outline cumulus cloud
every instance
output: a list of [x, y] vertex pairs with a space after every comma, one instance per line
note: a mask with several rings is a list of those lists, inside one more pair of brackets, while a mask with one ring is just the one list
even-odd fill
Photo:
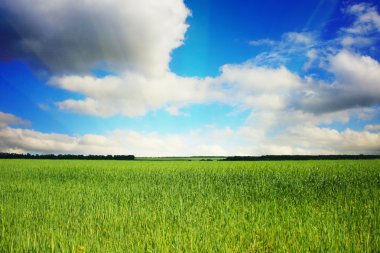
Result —
[[[51, 85], [83, 95], [84, 99], [68, 99], [55, 103], [60, 109], [76, 113], [96, 115], [106, 117], [118, 114], [128, 116], [142, 116], [151, 111], [163, 108], [172, 115], [181, 115], [180, 108], [196, 103], [200, 104], [218, 102], [253, 110], [270, 111], [294, 109], [308, 112], [323, 113], [349, 109], [353, 107], [366, 107], [379, 103], [378, 81], [379, 63], [368, 56], [363, 56], [347, 51], [320, 52], [321, 44], [316, 34], [311, 32], [289, 32], [283, 34], [280, 41], [266, 39], [251, 41], [252, 45], [271, 45], [273, 49], [245, 63], [239, 64], [227, 64], [221, 67], [219, 76], [202, 78], [181, 77], [167, 69], [172, 50], [182, 44], [187, 27], [186, 19], [191, 13], [181, 0], [165, 0], [158, 4], [153, 1], [144, 0], [137, 3], [117, 0], [103, 1], [84, 1], [79, 4], [73, 0], [50, 1], [47, 5], [43, 0], [36, 0], [32, 9], [21, 0], [6, 0], [0, 3], [0, 11], [8, 22], [2, 22], [0, 28], [3, 34], [1, 43], [5, 51], [12, 55], [40, 61], [50, 68], [58, 71], [50, 80]], [[327, 68], [335, 74], [336, 79], [331, 83], [325, 83], [314, 78], [302, 76], [291, 72], [285, 65], [292, 57], [305, 57], [304, 69], [307, 71], [315, 63], [322, 60]], [[349, 7], [346, 12], [357, 17], [351, 28], [346, 28], [346, 33], [355, 34], [353, 27], [377, 27], [378, 14], [372, 5], [362, 4]], [[70, 72], [77, 70], [89, 70], [98, 64], [118, 70], [113, 75], [98, 77], [87, 74], [74, 74]], [[351, 36], [344, 39], [347, 45], [358, 39]], [[60, 71], [68, 71], [64, 75]]]
[[327, 64], [328, 71], [334, 74], [334, 81], [330, 83], [325, 82], [309, 77], [302, 77], [283, 66], [276, 68], [258, 66], [250, 62], [241, 64], [225, 65], [220, 68], [221, 73], [217, 77], [195, 78], [178, 76], [170, 72], [166, 72], [160, 76], [148, 77], [132, 72], [127, 72], [119, 76], [109, 76], [98, 78], [91, 76], [64, 76], [51, 78], [50, 84], [60, 88], [82, 94], [86, 98], [77, 100], [69, 99], [56, 103], [60, 109], [78, 113], [102, 116], [111, 116], [117, 114], [129, 116], [142, 116], [148, 112], [163, 108], [173, 115], [180, 115], [180, 108], [196, 103], [200, 104], [217, 102], [252, 110], [292, 110], [323, 114], [331, 112], [349, 110], [355, 108], [367, 108], [380, 103], [380, 63], [368, 56], [363, 56], [346, 50], [342, 50], [336, 54], [329, 56]]
[[177, 137], [173, 136], [160, 137], [153, 133], [141, 133], [127, 130], [123, 131], [117, 130], [108, 133], [104, 135], [98, 135], [88, 134], [80, 136], [73, 136], [61, 134], [47, 134], [32, 130], [12, 128], [8, 127], [0, 130], [0, 150], [15, 149], [22, 150], [25, 152], [50, 153], [63, 153], [86, 154], [133, 154], [141, 156], [148, 155], [160, 155], [179, 154], [175, 152], [184, 144]]
[[305, 88], [299, 96], [300, 100], [296, 102], [300, 108], [306, 111], [310, 111], [316, 113], [321, 113], [344, 110], [352, 108], [365, 107], [369, 107], [380, 103], [380, 63], [368, 56], [364, 56], [345, 50], [344, 50], [330, 57], [329, 65], [329, 69], [335, 76], [335, 80], [332, 84], [319, 82], [310, 79]]
[[300, 83], [300, 78], [295, 74], [294, 74], [284, 67], [275, 68], [259, 67], [253, 64], [247, 63], [245, 64], [227, 65], [221, 66], [221, 74], [219, 78], [218, 76], [218, 81], [232, 86], [236, 86], [243, 90], [254, 94], [269, 93], [280, 93], [288, 90], [299, 85]]
[[22, 0], [1, 0], [0, 5], [0, 14], [2, 18], [0, 25], [0, 58], [23, 58], [34, 64], [42, 65], [55, 72], [87, 71], [95, 67], [105, 67], [114, 70], [120, 70], [131, 69], [144, 72], [146, 74], [157, 74], [168, 69], [171, 51], [183, 43], [185, 33], [188, 27], [185, 20], [191, 13], [181, 0], [171, 0], [155, 1], [145, 0], [137, 1], [129, 0], [87, 0], [83, 1], [67, 0], [55, 0], [51, 1], [37, 0], [30, 2]]
[[232, 132], [230, 128], [222, 129], [213, 129], [206, 133], [202, 130], [189, 132], [184, 134], [167, 134], [165, 135], [153, 132], [141, 132], [125, 129], [122, 130], [118, 129], [110, 131], [104, 134], [71, 135], [52, 133], [45, 133], [29, 129], [14, 128], [8, 125], [1, 125], [0, 130], [0, 152], [11, 152], [24, 153], [28, 152], [39, 153], [61, 153], [84, 154], [133, 154], [139, 156], [172, 156], [195, 155], [219, 155], [229, 153], [226, 149], [227, 140], [222, 138]]
[[341, 132], [335, 129], [314, 127], [295, 127], [288, 130], [284, 135], [280, 137], [278, 143], [292, 143], [309, 150], [316, 149], [314, 148], [325, 150], [325, 153], [356, 154], [360, 153], [362, 151], [369, 154], [378, 154], [380, 151], [380, 134], [376, 133], [371, 133], [366, 131], [362, 132], [347, 129]]
[[132, 72], [126, 72], [122, 75], [118, 76], [109, 76], [102, 78], [98, 78], [91, 76], [70, 76], [56, 77], [51, 80], [51, 84], [63, 89], [83, 94], [86, 98], [82, 100], [66, 100], [57, 103], [60, 109], [68, 110], [73, 112], [103, 116], [109, 116], [117, 114], [132, 116], [140, 116], [144, 115], [149, 111], [155, 110], [166, 107], [174, 114], [179, 112], [177, 109], [190, 103], [202, 103], [208, 101], [214, 101], [223, 100], [225, 95], [217, 89], [213, 83], [208, 79], [204, 79], [181, 77], [170, 72], [166, 72], [160, 76], [148, 77]]
[[105, 117], [118, 114], [129, 116], [142, 116], [149, 112], [163, 108], [173, 115], [181, 115], [180, 109], [191, 104], [200, 104], [218, 102], [251, 110], [268, 111], [302, 111], [317, 114], [324, 114], [332, 112], [350, 110], [354, 108], [368, 108], [380, 103], [380, 63], [368, 56], [363, 56], [347, 50], [343, 50], [334, 55], [330, 55], [327, 64], [328, 71], [335, 75], [334, 82], [328, 83], [309, 77], [302, 77], [283, 66], [276, 68], [258, 66], [250, 62], [241, 64], [225, 65], [220, 68], [220, 73], [217, 77], [195, 78], [178, 76], [170, 72], [166, 72], [159, 76], [149, 77], [133, 72], [127, 72], [119, 76], [109, 76], [98, 78], [91, 76], [68, 76], [54, 77], [49, 81], [54, 86], [84, 95], [84, 99], [75, 100], [71, 99], [56, 102], [60, 109], [78, 113], [96, 115]]
[[283, 66], [276, 68], [260, 67], [248, 62], [249, 63], [230, 65], [225, 65], [221, 67], [221, 74], [213, 80], [217, 83], [221, 85], [222, 91], [226, 94], [229, 104], [241, 106], [246, 109], [255, 110], [280, 110], [286, 107], [291, 91], [300, 87], [302, 80], [298, 75], [291, 72]]
[[93, 154], [133, 154], [139, 156], [225, 155], [253, 155], [276, 154], [351, 154], [366, 153], [371, 154], [380, 152], [380, 133], [362, 132], [350, 130], [338, 131], [334, 129], [298, 125], [283, 130], [278, 134], [267, 137], [257, 128], [253, 126], [245, 126], [234, 130], [230, 128], [204, 128], [181, 134], [162, 134], [151, 132], [139, 132], [126, 129], [122, 130], [118, 129], [102, 134], [69, 135], [53, 133], [49, 134], [29, 129], [23, 129], [6, 126], [0, 127], [0, 152], [22, 152]]
[[290, 90], [300, 85], [301, 79], [284, 67], [274, 69], [259, 67], [249, 63], [235, 65], [224, 65], [219, 76], [213, 78], [209, 77], [203, 78], [181, 77], [170, 72], [166, 72], [160, 76], [149, 77], [133, 72], [126, 72], [122, 75], [99, 78], [92, 76], [68, 76], [54, 77], [50, 80], [51, 84], [62, 89], [82, 94], [86, 98], [78, 100], [69, 99], [56, 103], [60, 109], [78, 113], [96, 115], [105, 117], [117, 114], [129, 116], [142, 116], [148, 112], [163, 108], [173, 115], [180, 115], [180, 108], [190, 104], [219, 102], [231, 105], [236, 105], [248, 108], [259, 108], [280, 109], [285, 106], [285, 99]]

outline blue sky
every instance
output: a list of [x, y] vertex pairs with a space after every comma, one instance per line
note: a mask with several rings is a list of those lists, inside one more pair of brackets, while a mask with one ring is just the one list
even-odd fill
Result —
[[5, 0], [0, 3], [0, 152], [130, 154], [142, 156], [235, 155], [288, 154], [380, 154], [380, 17], [378, 1], [340, 1], [336, 0], [288, 1], [271, 0], [265, 1], [192, 1], [168, 0], [157, 2], [145, 0], [76, 1], [72, 0], [50, 1], [36, 0], [32, 8], [22, 0]]

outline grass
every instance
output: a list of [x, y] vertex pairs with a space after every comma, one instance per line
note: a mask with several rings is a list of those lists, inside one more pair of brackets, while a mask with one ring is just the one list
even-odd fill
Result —
[[378, 252], [380, 248], [380, 160], [334, 161], [237, 162], [169, 161], [60, 161], [38, 160], [0, 160], [0, 252], [310, 252]]

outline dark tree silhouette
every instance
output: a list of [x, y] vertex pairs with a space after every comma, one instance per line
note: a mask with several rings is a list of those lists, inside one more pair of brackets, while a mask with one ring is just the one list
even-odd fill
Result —
[[0, 153], [0, 159], [50, 159], [55, 160], [53, 159], [74, 160], [134, 160], [136, 156], [132, 155], [90, 155], [84, 156], [86, 155], [64, 154], [57, 154], [59, 155], [51, 154], [32, 154], [26, 153], [28, 154], [6, 153]]
[[366, 155], [360, 154], [362, 155], [277, 155], [255, 156], [235, 156], [227, 157], [223, 160], [226, 161], [273, 161], [294, 160], [348, 160], [371, 159], [380, 159], [380, 155]]

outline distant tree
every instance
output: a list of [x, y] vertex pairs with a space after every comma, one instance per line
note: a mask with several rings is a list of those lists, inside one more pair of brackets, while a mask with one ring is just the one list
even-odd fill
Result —
[[236, 156], [226, 157], [224, 161], [272, 161], [293, 160], [345, 160], [352, 159], [350, 160], [367, 159], [380, 159], [380, 155], [366, 155], [360, 154], [362, 155], [277, 155], [255, 156]]
[[27, 153], [27, 154], [5, 153], [0, 153], [0, 159], [50, 159], [77, 160], [134, 160], [136, 156], [132, 155], [114, 155], [116, 156], [108, 155], [107, 156], [101, 155], [89, 155], [85, 156], [85, 155], [63, 154], [57, 154], [59, 155], [51, 154], [33, 154]]

